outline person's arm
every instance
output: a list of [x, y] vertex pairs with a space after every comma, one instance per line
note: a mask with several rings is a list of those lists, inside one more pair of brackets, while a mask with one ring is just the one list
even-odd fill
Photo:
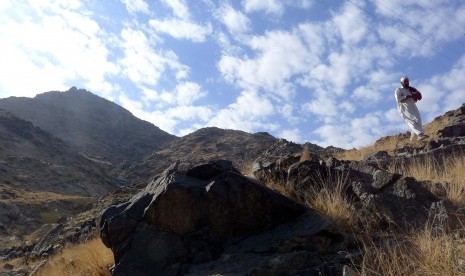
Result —
[[403, 96], [405, 95], [403, 95], [401, 90], [398, 88], [397, 88], [395, 93], [395, 97], [397, 102], [403, 102], [409, 98], [413, 97], [410, 95]]

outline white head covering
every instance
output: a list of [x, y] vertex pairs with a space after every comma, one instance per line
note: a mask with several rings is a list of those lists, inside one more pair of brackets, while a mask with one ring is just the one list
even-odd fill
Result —
[[400, 80], [400, 83], [403, 84], [405, 80], [406, 81], [410, 81], [409, 80], [408, 76], [402, 76]]

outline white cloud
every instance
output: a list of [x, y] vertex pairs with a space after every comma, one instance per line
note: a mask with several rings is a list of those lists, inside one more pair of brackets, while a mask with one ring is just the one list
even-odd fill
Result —
[[119, 103], [137, 117], [152, 123], [161, 129], [169, 133], [176, 135], [185, 135], [185, 130], [181, 134], [179, 126], [184, 123], [193, 124], [198, 124], [198, 122], [207, 122], [213, 115], [213, 111], [211, 108], [204, 106], [174, 106], [169, 108], [159, 109], [153, 109], [150, 104], [142, 100], [138, 100], [130, 99], [128, 95], [123, 94], [118, 97]]
[[365, 103], [365, 104], [372, 105], [378, 102], [382, 99], [386, 99], [386, 98], [382, 96], [376, 88], [371, 86], [361, 86], [356, 88], [353, 92], [353, 98], [354, 98], [361, 101]]
[[294, 114], [296, 109], [293, 105], [289, 103], [286, 103], [282, 105], [281, 104], [279, 112], [290, 124], [297, 124], [297, 123], [302, 120], [298, 117], [299, 116]]
[[213, 111], [209, 108], [205, 106], [180, 106], [172, 108], [171, 108], [165, 111], [166, 116], [170, 118], [175, 118], [179, 119], [183, 121], [194, 121], [198, 119], [200, 119], [201, 122], [205, 122], [210, 119], [213, 114]]
[[[83, 1], [79, 0], [59, 1], [61, 0], [40, 0], [36, 1], [30, 1], [27, 5], [35, 9], [35, 11], [41, 15], [46, 15], [48, 12], [57, 13], [64, 11], [71, 10], [76, 10], [82, 7], [83, 3]], [[19, 1], [15, 3], [16, 5]], [[24, 5], [23, 8], [25, 7]]]
[[174, 75], [184, 77], [187, 75], [189, 68], [178, 61], [178, 57], [171, 51], [161, 52], [163, 51], [157, 52], [152, 46], [153, 42], [141, 31], [128, 28], [122, 29], [121, 38], [121, 47], [124, 51], [124, 56], [119, 62], [124, 74], [133, 82], [138, 86], [147, 85], [151, 85], [153, 86], [157, 84], [162, 74], [168, 73], [167, 70], [172, 70]]
[[319, 63], [319, 58], [324, 52], [328, 50], [326, 43], [328, 43], [327, 36], [334, 32], [333, 28], [327, 24], [302, 23], [297, 26], [299, 34], [302, 38], [306, 45], [309, 51], [309, 56], [314, 57], [313, 62], [309, 66]]
[[344, 145], [351, 145], [351, 138], [347, 136], [346, 131], [340, 127], [336, 125], [324, 125], [317, 128], [314, 132], [322, 138], [320, 140], [312, 142], [324, 147], [331, 146], [336, 146], [341, 147]]
[[366, 23], [368, 19], [364, 17], [363, 11], [353, 5], [346, 4], [343, 11], [341, 13], [334, 16], [333, 20], [339, 31], [342, 38], [346, 44], [357, 44], [361, 42], [366, 37], [368, 32], [367, 23]]
[[130, 14], [134, 14], [139, 12], [148, 14], [149, 12], [149, 7], [147, 3], [143, 0], [121, 0], [122, 2], [126, 7], [126, 8]]
[[290, 78], [295, 75], [308, 70], [308, 53], [306, 48], [299, 36], [289, 32], [279, 31], [267, 32], [264, 36], [252, 36], [245, 42], [252, 50], [256, 51], [256, 58], [252, 59], [247, 57], [239, 57], [228, 55], [222, 56], [217, 66], [227, 80], [233, 82], [237, 82], [243, 89], [256, 89], [260, 88], [285, 98], [291, 97], [293, 90], [289, 82]]
[[182, 0], [162, 0], [162, 3], [171, 8], [176, 17], [187, 20], [188, 18], [189, 20], [190, 14], [189, 9], [187, 4], [186, 1]]
[[343, 101], [339, 104], [339, 108], [347, 113], [353, 113], [356, 109], [356, 107], [351, 102], [347, 101]]
[[158, 32], [165, 33], [175, 38], [180, 39], [185, 39], [190, 40], [194, 42], [204, 42], [207, 36], [212, 33], [212, 28], [210, 24], [204, 26], [188, 21], [181, 19], [174, 19], [158, 20], [153, 19], [149, 20], [149, 25], [153, 28]]
[[114, 85], [106, 81], [106, 77], [118, 73], [118, 68], [108, 60], [110, 52], [107, 44], [108, 35], [99, 26], [83, 9], [79, 1], [57, 2], [45, 2], [35, 1], [32, 7], [17, 2], [11, 8], [21, 9], [22, 17], [15, 17], [15, 13], [9, 13], [5, 12], [0, 25], [0, 48], [3, 58], [0, 64], [0, 85], [2, 89], [2, 96], [13, 95], [34, 95], [45, 91], [56, 90], [66, 90], [78, 79], [83, 87], [105, 93], [110, 93]]
[[11, 4], [10, 0], [4, 0], [0, 2], [0, 11], [4, 9], [6, 9], [12, 6], [12, 2]]
[[317, 141], [317, 144], [324, 146], [333, 146], [342, 147], [347, 149], [357, 147], [366, 146], [372, 143], [382, 135], [391, 130], [391, 126], [386, 126], [380, 121], [378, 113], [369, 113], [364, 116], [359, 118], [351, 118], [349, 122], [334, 122], [323, 125], [317, 128], [314, 132], [320, 136], [321, 140]]
[[403, 2], [401, 8], [403, 12], [398, 12], [400, 5], [394, 5], [385, 1], [375, 0], [376, 11], [384, 17], [383, 24], [379, 29], [380, 36], [385, 40], [393, 43], [397, 54], [405, 56], [430, 56], [434, 54], [446, 55], [441, 48], [442, 43], [453, 41], [462, 38], [463, 34], [462, 27], [465, 23], [465, 17], [462, 16], [465, 12], [465, 5], [459, 1], [427, 1]]
[[185, 83], [178, 84], [176, 87], [176, 93], [177, 103], [180, 105], [184, 106], [189, 105], [201, 98], [205, 97], [206, 96], [206, 92], [202, 91], [200, 86], [196, 83], [192, 82], [183, 82]]
[[297, 143], [303, 143], [300, 130], [296, 128], [292, 128], [294, 129], [285, 129], [281, 131], [278, 135], [279, 138], [283, 138], [289, 141], [291, 141]]
[[154, 105], [154, 108], [161, 109], [171, 108], [174, 106], [190, 106], [196, 101], [206, 96], [207, 96], [207, 92], [202, 90], [199, 84], [192, 82], [188, 81], [184, 81], [179, 83], [172, 90], [165, 90], [158, 92], [152, 89], [145, 87], [141, 87], [143, 95], [142, 99], [146, 102], [150, 102], [150, 105]]
[[271, 101], [263, 95], [258, 94], [256, 91], [243, 91], [239, 97], [237, 98], [235, 103], [231, 104], [226, 108], [218, 111], [218, 113], [209, 121], [208, 125], [222, 128], [242, 130], [248, 132], [252, 132], [256, 129], [263, 129], [267, 130], [276, 129], [277, 125], [266, 120], [269, 116], [275, 113], [275, 109]]
[[336, 116], [338, 113], [337, 103], [335, 101], [333, 96], [329, 95], [327, 96], [323, 94], [319, 94], [316, 98], [310, 101], [303, 104], [301, 109], [305, 112], [309, 112], [318, 116], [325, 117], [332, 116]]
[[[431, 119], [447, 111], [456, 109], [463, 103], [465, 103], [465, 93], [463, 93], [463, 87], [465, 87], [465, 62], [465, 55], [463, 55], [454, 65], [449, 72], [433, 77], [418, 85], [417, 88], [422, 92], [423, 98], [418, 104], [421, 113], [427, 113], [428, 118]], [[415, 86], [415, 80], [411, 80], [412, 86]]]
[[250, 29], [251, 22], [247, 16], [240, 11], [236, 10], [229, 4], [225, 4], [220, 7], [217, 17], [220, 21], [228, 28], [229, 32], [235, 34], [248, 32]]
[[283, 3], [279, 0], [242, 0], [242, 4], [246, 12], [252, 12], [263, 11], [267, 13], [278, 15], [281, 15], [284, 11], [284, 7]]
[[403, 122], [403, 120], [401, 116], [399, 110], [398, 112], [397, 107], [390, 109], [384, 113], [384, 117], [388, 122], [392, 122], [397, 123]]
[[328, 57], [329, 65], [325, 64], [321, 64], [311, 69], [310, 74], [316, 78], [332, 84], [334, 93], [338, 93], [343, 89], [350, 83], [351, 79], [351, 66], [353, 61], [349, 55], [342, 53], [332, 52]]
[[161, 2], [172, 10], [174, 17], [171, 18], [167, 17], [164, 19], [153, 19], [149, 20], [149, 24], [155, 31], [169, 35], [177, 39], [185, 39], [194, 42], [204, 42], [208, 36], [212, 33], [213, 29], [210, 23], [204, 24], [200, 24], [192, 20], [188, 5], [185, 0], [162, 0]]

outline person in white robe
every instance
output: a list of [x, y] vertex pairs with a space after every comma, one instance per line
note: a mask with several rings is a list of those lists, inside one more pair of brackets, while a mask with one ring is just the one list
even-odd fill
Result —
[[424, 133], [423, 129], [422, 124], [420, 113], [416, 104], [417, 100], [422, 98], [417, 96], [422, 94], [419, 91], [413, 87], [409, 86], [409, 79], [407, 76], [403, 76], [400, 80], [402, 87], [397, 88], [395, 91], [395, 97], [397, 105], [398, 110], [411, 130], [411, 135], [410, 140], [414, 140], [415, 138], [418, 140], [422, 140], [427, 137]]

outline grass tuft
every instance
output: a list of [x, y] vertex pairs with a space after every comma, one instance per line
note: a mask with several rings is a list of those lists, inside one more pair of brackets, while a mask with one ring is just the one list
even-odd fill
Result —
[[354, 205], [347, 195], [347, 177], [342, 173], [334, 172], [325, 177], [318, 175], [315, 180], [315, 184], [307, 189], [306, 191], [297, 191], [301, 194], [305, 194], [305, 203], [312, 208], [324, 216], [330, 219], [334, 223], [340, 227], [347, 229], [352, 228], [356, 223], [356, 213]]
[[104, 246], [100, 239], [96, 238], [85, 243], [66, 248], [60, 253], [48, 259], [44, 266], [39, 269], [35, 275], [40, 276], [83, 276], [92, 275], [105, 276], [110, 275], [109, 269], [114, 263], [113, 254], [111, 250]]

